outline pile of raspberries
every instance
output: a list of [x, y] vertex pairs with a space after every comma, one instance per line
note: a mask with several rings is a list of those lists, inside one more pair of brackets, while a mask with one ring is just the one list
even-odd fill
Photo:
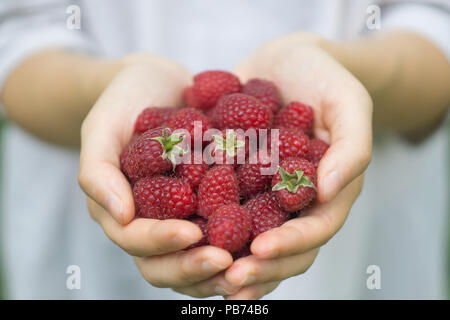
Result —
[[[189, 248], [207, 245], [212, 245], [229, 251], [235, 258], [250, 255], [250, 242], [261, 233], [281, 225], [289, 219], [298, 216], [302, 210], [311, 205], [316, 196], [316, 170], [320, 160], [329, 147], [324, 141], [312, 137], [314, 114], [310, 106], [294, 101], [282, 107], [280, 93], [274, 83], [261, 79], [252, 79], [243, 85], [233, 73], [215, 70], [199, 73], [193, 79], [193, 85], [184, 90], [185, 104], [184, 108], [168, 107], [148, 107], [140, 114], [135, 125], [135, 135], [120, 156], [121, 169], [132, 186], [137, 218], [168, 219], [186, 219], [198, 225], [203, 233], [203, 238]], [[250, 150], [246, 137], [237, 133], [251, 129], [258, 133], [267, 133], [264, 145], [260, 135], [258, 147], [267, 146], [265, 153], [262, 149]], [[275, 145], [278, 159], [271, 175], [261, 169], [272, 166], [270, 155]], [[209, 141], [205, 141], [207, 130], [217, 129]], [[238, 155], [242, 155], [241, 162], [237, 161]], [[272, 133], [277, 129], [277, 137]]]

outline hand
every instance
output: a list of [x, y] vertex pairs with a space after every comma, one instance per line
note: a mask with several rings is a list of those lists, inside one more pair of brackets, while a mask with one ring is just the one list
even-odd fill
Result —
[[[202, 237], [201, 230], [191, 222], [180, 220], [133, 219], [135, 212], [133, 196], [130, 185], [120, 170], [119, 155], [131, 138], [133, 132], [135, 119], [144, 108], [150, 106], [175, 106], [180, 104], [183, 90], [189, 83], [190, 75], [184, 69], [169, 61], [158, 57], [143, 55], [134, 55], [125, 58], [123, 62], [124, 66], [104, 91], [84, 121], [82, 128], [82, 142], [79, 173], [79, 184], [87, 195], [89, 212], [93, 219], [99, 223], [108, 237], [119, 246], [135, 258], [135, 262], [145, 279], [154, 286], [182, 288], [210, 278], [231, 265], [233, 259], [228, 252], [218, 248], [206, 247], [185, 251], [181, 250], [196, 242]], [[226, 286], [232, 292], [231, 285], [218, 283], [217, 285]]]
[[225, 272], [219, 274], [213, 278], [198, 283], [178, 291], [183, 292], [196, 292], [197, 297], [206, 297], [217, 292], [216, 287], [218, 283], [225, 289], [231, 288], [231, 291], [222, 290], [227, 299], [258, 299], [274, 290], [279, 285], [280, 281], [306, 272], [313, 263], [319, 251], [319, 247], [325, 244], [338, 230], [342, 226], [353, 203], [359, 194], [363, 183], [362, 174], [342, 190], [335, 199], [327, 203], [320, 203], [307, 210], [298, 218], [289, 221], [282, 226], [268, 231], [260, 235], [252, 242], [251, 249], [253, 255], [236, 260]]
[[360, 82], [331, 56], [320, 47], [321, 39], [312, 35], [304, 34], [295, 34], [275, 41], [263, 47], [239, 66], [236, 71], [243, 81], [256, 77], [265, 78], [276, 83], [281, 92], [284, 103], [296, 100], [309, 104], [315, 109], [314, 135], [330, 143], [330, 147], [318, 167], [318, 201], [312, 208], [307, 210], [298, 218], [289, 221], [283, 225], [258, 236], [251, 245], [252, 256], [238, 260], [224, 274], [225, 281], [236, 286], [244, 286], [236, 294], [227, 296], [231, 299], [243, 299], [258, 298], [273, 290], [279, 281], [305, 272], [313, 262], [320, 247], [333, 237], [343, 224], [353, 203], [356, 199], [362, 187], [363, 179], [362, 175], [370, 162], [372, 145], [372, 102], [370, 96]]

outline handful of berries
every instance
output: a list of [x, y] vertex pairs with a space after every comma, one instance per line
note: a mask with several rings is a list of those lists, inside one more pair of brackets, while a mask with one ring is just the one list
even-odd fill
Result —
[[316, 196], [316, 169], [328, 146], [325, 142], [312, 137], [313, 108], [295, 100], [282, 108], [279, 91], [272, 82], [260, 79], [252, 79], [243, 85], [235, 75], [224, 71], [207, 71], [195, 75], [193, 85], [185, 89], [185, 108], [149, 107], [140, 114], [136, 122], [134, 138], [123, 151], [120, 158], [121, 169], [132, 185], [137, 217], [157, 219], [187, 219], [198, 225], [204, 234], [203, 238], [191, 247], [213, 245], [229, 251], [237, 258], [250, 254], [249, 246], [252, 240], [261, 233], [279, 226], [305, 208], [311, 205]]

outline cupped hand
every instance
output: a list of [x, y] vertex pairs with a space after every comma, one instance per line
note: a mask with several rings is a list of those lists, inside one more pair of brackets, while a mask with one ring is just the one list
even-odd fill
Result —
[[372, 141], [372, 101], [367, 91], [359, 81], [330, 55], [321, 48], [321, 38], [309, 34], [294, 34], [274, 41], [264, 46], [238, 66], [236, 72], [243, 82], [254, 77], [271, 80], [279, 87], [284, 104], [295, 100], [308, 104], [314, 109], [314, 135], [331, 145], [318, 166], [318, 201], [309, 209], [302, 212], [301, 216], [289, 221], [282, 226], [271, 230], [258, 236], [252, 243], [251, 248], [252, 256], [237, 260], [222, 276], [231, 285], [243, 287], [236, 293], [227, 296], [231, 299], [252, 299], [261, 297], [274, 289], [281, 280], [303, 273], [311, 266], [321, 246], [334, 236], [344, 223], [352, 205], [359, 194], [363, 183], [363, 174], [371, 159]]
[[[349, 184], [330, 202], [316, 204], [304, 212], [300, 217], [290, 220], [283, 225], [261, 234], [252, 241], [251, 248], [252, 255], [237, 260], [224, 272], [212, 278], [178, 290], [180, 292], [195, 292], [197, 297], [206, 297], [219, 292], [228, 299], [258, 299], [274, 290], [279, 284], [283, 280], [306, 272], [313, 263], [319, 251], [320, 246], [324, 245], [339, 229], [343, 224], [352, 205], [360, 193], [363, 183], [363, 174]], [[217, 284], [221, 285], [222, 290], [217, 292]]]
[[[131, 186], [120, 170], [119, 156], [123, 149], [131, 139], [136, 118], [143, 109], [149, 106], [178, 106], [181, 102], [183, 89], [189, 84], [190, 76], [186, 70], [174, 63], [159, 57], [147, 55], [133, 55], [123, 59], [123, 67], [104, 91], [84, 121], [82, 128], [82, 141], [79, 172], [79, 184], [87, 195], [89, 212], [93, 219], [99, 223], [108, 237], [119, 246], [135, 258], [135, 262], [145, 279], [153, 285], [160, 287], [182, 288], [209, 279], [228, 267], [233, 262], [229, 252], [213, 247], [205, 247], [188, 250], [182, 250], [202, 238], [201, 230], [191, 222], [179, 220], [134, 219], [135, 211]], [[217, 286], [235, 290], [231, 285], [218, 283]]]

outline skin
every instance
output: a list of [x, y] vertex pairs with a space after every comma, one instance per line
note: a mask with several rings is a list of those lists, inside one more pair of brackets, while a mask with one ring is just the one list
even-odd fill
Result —
[[274, 290], [282, 280], [305, 272], [313, 262], [319, 250], [342, 226], [362, 187], [364, 171], [371, 160], [372, 134], [372, 113], [376, 127], [394, 131], [410, 139], [424, 136], [433, 130], [446, 111], [449, 101], [450, 73], [448, 63], [440, 51], [425, 39], [411, 33], [394, 33], [346, 44], [330, 42], [311, 34], [297, 33], [268, 43], [242, 62], [235, 70], [243, 82], [255, 76], [274, 81], [280, 89], [284, 102], [298, 100], [310, 104], [315, 110], [315, 134], [332, 144], [318, 167], [318, 203], [299, 217], [258, 236], [251, 245], [252, 256], [233, 261], [228, 252], [211, 246], [179, 251], [202, 238], [199, 228], [188, 221], [140, 219], [134, 220], [134, 204], [130, 187], [119, 168], [119, 155], [130, 139], [136, 117], [147, 106], [180, 105], [182, 91], [189, 83], [191, 76], [185, 69], [166, 59], [149, 55], [131, 55], [117, 61], [105, 61], [55, 50], [40, 53], [27, 59], [11, 73], [2, 92], [2, 100], [11, 119], [27, 130], [42, 138], [58, 144], [73, 146], [78, 144], [81, 126], [81, 148], [79, 183], [87, 195], [89, 211], [93, 219], [99, 223], [109, 238], [133, 257], [144, 278], [154, 286], [172, 288], [176, 291], [196, 297], [222, 295], [230, 299], [257, 299]]

